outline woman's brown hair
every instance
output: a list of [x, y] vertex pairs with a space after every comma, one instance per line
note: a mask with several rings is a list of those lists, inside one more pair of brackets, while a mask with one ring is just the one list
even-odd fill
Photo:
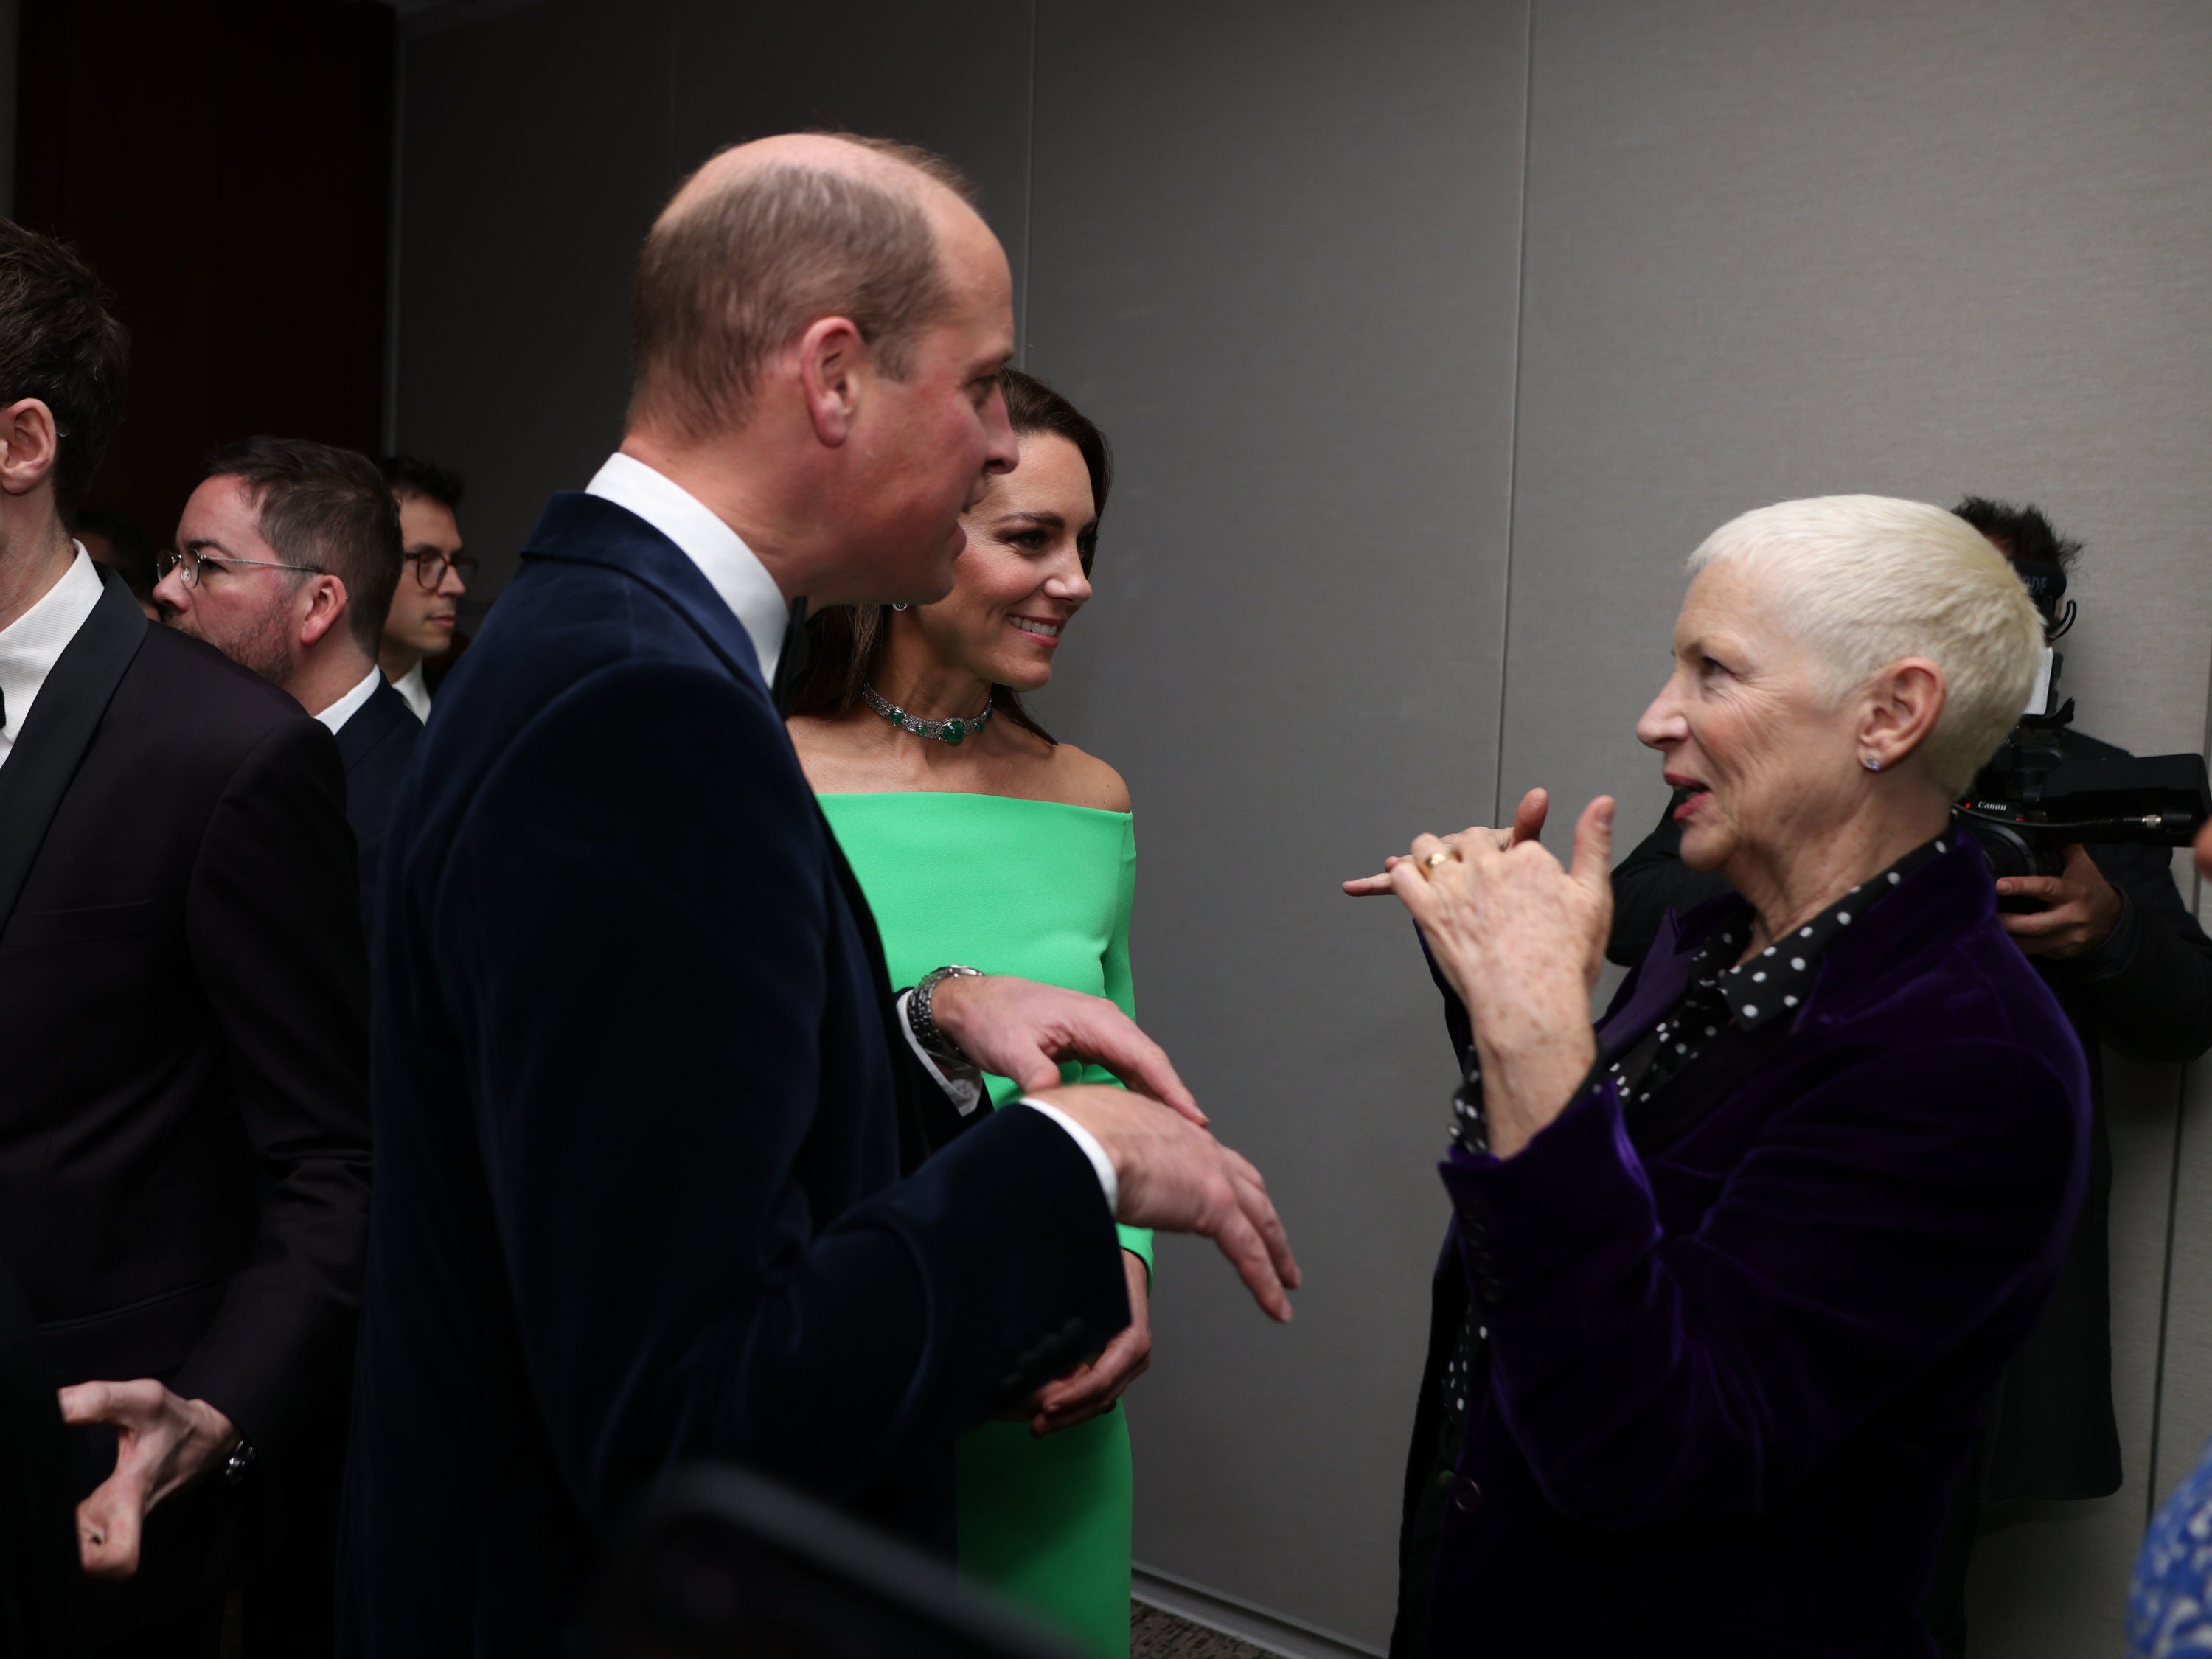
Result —
[[[842, 719], [862, 703], [864, 691], [879, 670], [890, 634], [889, 606], [863, 605], [830, 608], [807, 621], [809, 659], [794, 690], [792, 714]], [[1064, 437], [1080, 452], [1089, 474], [1094, 504], [1094, 522], [1079, 533], [1079, 546], [1085, 571], [1089, 573], [1094, 556], [1098, 518], [1103, 516], [1112, 479], [1112, 453], [1102, 432], [1066, 398], [1030, 375], [1010, 368], [1000, 375], [1011, 428], [1018, 438], [1042, 434]], [[991, 689], [991, 704], [997, 715], [1052, 744], [1057, 742], [1024, 707], [1016, 690], [999, 684]]]

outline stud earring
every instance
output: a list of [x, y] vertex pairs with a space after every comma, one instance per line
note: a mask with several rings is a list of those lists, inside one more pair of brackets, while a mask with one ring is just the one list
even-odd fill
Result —
[[1879, 757], [1870, 756], [1862, 757], [1862, 765], [1869, 772], [1879, 772], [1881, 769], [1881, 763]]

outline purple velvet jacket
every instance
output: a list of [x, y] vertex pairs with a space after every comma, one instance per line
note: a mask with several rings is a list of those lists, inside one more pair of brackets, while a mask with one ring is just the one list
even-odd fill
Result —
[[[1978, 850], [1964, 836], [1835, 940], [1789, 1031], [1663, 1146], [1637, 1151], [1610, 1083], [1590, 1090], [1510, 1161], [1454, 1152], [1440, 1168], [1457, 1212], [1436, 1280], [1436, 1316], [1407, 1481], [1407, 1516], [1435, 1465], [1437, 1379], [1472, 1293], [1491, 1339], [1435, 1563], [1428, 1653], [1435, 1655], [1933, 1656], [1921, 1616], [1946, 1497], [2006, 1358], [2027, 1331], [2056, 1275], [2081, 1194], [2090, 1097], [2082, 1053], [2051, 995], [1995, 921], [1992, 888]], [[1697, 945], [1735, 900], [1731, 896], [1666, 927], [1599, 1027], [1607, 1060], [1630, 1048], [1682, 994]]]

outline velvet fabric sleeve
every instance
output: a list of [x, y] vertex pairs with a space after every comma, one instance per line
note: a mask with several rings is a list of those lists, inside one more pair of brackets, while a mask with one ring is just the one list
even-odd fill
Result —
[[856, 951], [811, 809], [793, 811], [769, 784], [796, 766], [754, 689], [698, 667], [644, 662], [602, 670], [535, 715], [477, 793], [455, 843], [438, 904], [437, 946], [465, 963], [453, 977], [478, 1004], [459, 1013], [479, 1036], [476, 1137], [538, 1411], [569, 1491], [603, 1520], [641, 1475], [698, 1455], [733, 1458], [835, 1498], [860, 1491], [910, 1454], [978, 1422], [1095, 1349], [1129, 1319], [1112, 1220], [1091, 1165], [1066, 1133], [1034, 1111], [994, 1113], [902, 1180], [838, 1215], [811, 1213], [802, 1175], [811, 1162], [865, 1155], [866, 1102], [823, 1097], [826, 1059], [875, 1031], [827, 1024], [829, 951]]
[[[2069, 1224], [2080, 1197], [2080, 1124], [2065, 1081], [2033, 1054], [2003, 1042], [1934, 1040], [1889, 1048], [1808, 1079], [1733, 1167], [1716, 1176], [1641, 1158], [1630, 1142], [1613, 1085], [1591, 1088], [1509, 1161], [1454, 1151], [1443, 1168], [1470, 1287], [1489, 1328], [1498, 1406], [1548, 1500], [1571, 1519], [1611, 1528], [1760, 1510], [1817, 1468], [2005, 1298]], [[1670, 1236], [1661, 1224], [1670, 1184], [1718, 1188], [1695, 1231]]]

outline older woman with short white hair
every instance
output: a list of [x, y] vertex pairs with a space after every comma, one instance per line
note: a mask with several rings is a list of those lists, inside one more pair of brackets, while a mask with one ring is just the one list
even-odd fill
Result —
[[2042, 636], [2035, 610], [2002, 558], [1966, 524], [1931, 505], [1844, 495], [1747, 513], [1699, 547], [1675, 633], [1672, 675], [1637, 727], [1680, 791], [1684, 861], [1726, 874], [1735, 893], [1671, 921], [1594, 1031], [1587, 1012], [1609, 924], [1611, 799], [1590, 803], [1565, 868], [1534, 840], [1544, 801], [1533, 791], [1514, 830], [1426, 837], [1353, 892], [1394, 890], [1414, 916], [1444, 986], [1464, 1066], [1443, 1176], [1454, 1207], [1407, 1479], [1397, 1654], [1933, 1656], [1922, 1614], [1947, 1490], [2001, 1370], [2052, 1284], [2081, 1194], [2089, 1097], [2081, 1054], [2049, 994], [1995, 921], [1993, 884], [1977, 847], [1952, 826], [1950, 805], [2027, 702]]

